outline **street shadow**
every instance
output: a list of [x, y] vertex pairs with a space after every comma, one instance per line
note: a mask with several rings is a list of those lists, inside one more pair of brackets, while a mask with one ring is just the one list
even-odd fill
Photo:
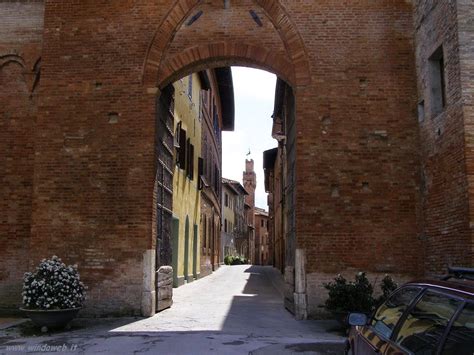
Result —
[[[199, 320], [194, 320], [192, 315], [185, 319], [189, 324], [182, 325], [174, 330], [172, 322], [168, 318], [168, 324], [160, 323], [160, 314], [154, 315], [153, 319], [132, 317], [126, 318], [89, 318], [77, 319], [72, 322], [70, 330], [60, 330], [42, 334], [29, 323], [25, 323], [22, 327], [19, 336], [36, 340], [43, 344], [95, 343], [97, 338], [107, 341], [124, 342], [127, 338], [130, 344], [137, 342], [142, 345], [156, 346], [161, 343], [176, 342], [175, 338], [187, 339], [185, 344], [178, 340], [177, 345], [182, 352], [192, 351], [192, 347], [187, 349], [193, 341], [208, 342], [210, 347], [217, 346], [226, 349], [246, 349], [256, 342], [262, 348], [268, 347], [281, 343], [290, 342], [296, 339], [296, 344], [314, 342], [322, 340], [342, 344], [344, 339], [336, 333], [331, 332], [331, 324], [323, 321], [296, 321], [293, 316], [284, 307], [281, 295], [274, 286], [272, 279], [277, 274], [268, 274], [275, 271], [270, 267], [252, 265], [247, 267], [244, 271], [248, 276], [243, 290], [234, 296], [221, 323], [214, 329], [205, 329], [206, 322]], [[15, 342], [16, 336], [12, 335], [2, 339], [8, 343]], [[221, 316], [212, 314], [212, 308], [208, 317]], [[3, 341], [0, 337], [0, 346]]]

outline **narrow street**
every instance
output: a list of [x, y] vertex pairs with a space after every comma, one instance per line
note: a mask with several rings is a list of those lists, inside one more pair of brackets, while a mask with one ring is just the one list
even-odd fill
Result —
[[70, 331], [59, 332], [45, 336], [32, 336], [31, 329], [29, 335], [27, 323], [22, 326], [5, 330], [0, 332], [0, 353], [18, 353], [41, 348], [37, 346], [63, 346], [72, 353], [155, 354], [286, 354], [296, 353], [317, 354], [342, 354], [344, 338], [338, 333], [331, 330], [335, 325], [330, 321], [297, 321], [283, 308], [281, 292], [282, 282], [281, 277], [275, 269], [266, 267], [243, 265], [241, 266], [224, 266], [209, 276], [174, 290], [174, 304], [172, 308], [146, 319], [78, 319]]

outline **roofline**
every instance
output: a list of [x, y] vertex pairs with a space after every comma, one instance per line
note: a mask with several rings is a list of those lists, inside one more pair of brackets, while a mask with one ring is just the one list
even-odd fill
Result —
[[238, 195], [248, 195], [248, 193], [242, 185], [237, 181], [232, 180], [224, 178], [222, 178], [222, 184], [227, 186], [233, 190]]

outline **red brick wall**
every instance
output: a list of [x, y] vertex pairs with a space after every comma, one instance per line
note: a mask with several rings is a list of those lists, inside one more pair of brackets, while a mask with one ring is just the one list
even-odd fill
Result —
[[77, 263], [85, 283], [89, 286], [86, 312], [128, 314], [140, 313], [143, 276], [143, 252], [153, 247], [152, 230], [152, 194], [154, 183], [154, 124], [155, 94], [148, 92], [141, 83], [144, 58], [153, 33], [166, 9], [161, 2], [143, 2], [136, 5], [126, 1], [80, 2], [67, 0], [61, 2], [47, 1], [46, 6], [41, 95], [37, 127], [32, 239], [33, 261], [55, 253], [71, 263]]
[[465, 238], [465, 245], [464, 250], [466, 250], [465, 258], [464, 262], [468, 265], [474, 266], [474, 235], [473, 231], [474, 209], [474, 165], [472, 155], [474, 144], [474, 140], [471, 132], [474, 130], [474, 63], [472, 59], [474, 51], [474, 28], [472, 25], [472, 19], [474, 16], [474, 2], [467, 0], [458, 0], [457, 5], [457, 10], [459, 33], [459, 50], [461, 70], [461, 83], [463, 92], [465, 136], [468, 181], [469, 185], [469, 219], [470, 237]]
[[[457, 253], [456, 241], [468, 242], [468, 189], [464, 171], [455, 162], [463, 159], [462, 120], [456, 110], [446, 121], [439, 145], [430, 123], [421, 128], [421, 150], [416, 111], [417, 101], [413, 14], [412, 6], [407, 1], [283, 1], [259, 0], [231, 1], [231, 9], [225, 10], [221, 1], [209, 1], [195, 7], [197, 0], [133, 2], [123, 0], [88, 2], [46, 0], [46, 9], [39, 110], [35, 132], [35, 165], [31, 246], [34, 251], [31, 262], [56, 252], [68, 262], [76, 262], [89, 288], [88, 307], [91, 312], [138, 313], [142, 286], [142, 253], [153, 247], [152, 228], [152, 196], [154, 177], [154, 152], [155, 86], [171, 82], [179, 76], [210, 66], [244, 64], [272, 70], [293, 85], [296, 101], [296, 247], [306, 249], [308, 279], [317, 287], [319, 280], [342, 270], [387, 271], [413, 275], [423, 272], [422, 238], [435, 246], [426, 250], [429, 255], [442, 240], [452, 240], [443, 253]], [[182, 24], [200, 9], [205, 12], [191, 27]], [[425, 171], [427, 191], [420, 194], [421, 160]], [[259, 27], [247, 13], [251, 7], [260, 16], [263, 26]], [[416, 28], [416, 38], [422, 38], [425, 28]], [[9, 66], [9, 81], [19, 73]], [[27, 197], [21, 198], [27, 212], [29, 204]], [[317, 306], [313, 293], [310, 299], [313, 309]], [[469, 77], [469, 66], [466, 60], [465, 78]], [[436, 265], [442, 264], [440, 257], [435, 256]], [[25, 100], [27, 93], [17, 85]]]
[[[429, 273], [446, 273], [446, 265], [472, 265], [472, 248], [470, 232], [468, 184], [466, 177], [466, 155], [464, 121], [462, 99], [460, 58], [457, 50], [459, 46], [456, 2], [437, 1], [432, 3], [420, 1], [416, 9], [415, 16], [417, 55], [416, 61], [418, 74], [418, 100], [425, 102], [425, 116], [423, 121], [419, 123], [420, 130], [423, 178], [421, 186], [423, 201], [423, 223], [426, 254], [425, 270]], [[442, 45], [444, 53], [446, 92], [446, 107], [438, 114], [434, 113], [432, 96], [430, 92], [429, 65], [428, 60], [436, 49]]]
[[36, 92], [40, 63], [43, 22], [43, 1], [23, 1], [21, 2], [0, 2], [0, 161], [0, 308], [16, 306], [21, 303], [21, 286], [23, 273], [27, 271], [31, 222], [31, 207], [33, 184], [34, 141], [37, 100]]
[[[415, 111], [416, 105], [416, 75], [414, 61], [412, 7], [405, 1], [362, 1], [348, 4], [336, 1], [323, 1], [309, 7], [310, 2], [288, 2], [288, 7], [299, 28], [310, 58], [313, 87], [296, 90], [297, 144], [296, 222], [298, 247], [307, 249], [307, 273], [322, 272], [335, 273], [348, 268], [382, 272], [420, 273], [423, 256], [420, 251], [419, 235], [420, 199], [419, 193], [420, 165], [418, 134]], [[323, 14], [320, 18], [315, 13]]]

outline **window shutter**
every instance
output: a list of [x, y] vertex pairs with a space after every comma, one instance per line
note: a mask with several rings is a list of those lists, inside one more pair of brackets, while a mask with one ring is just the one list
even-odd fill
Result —
[[186, 149], [187, 151], [185, 163], [185, 174], [188, 178], [189, 177], [190, 165], [190, 147], [191, 143], [190, 142], [190, 138], [188, 138], [186, 142]]
[[191, 180], [195, 179], [194, 178], [194, 148], [193, 144], [190, 143], [189, 148], [189, 171], [188, 175]]
[[179, 140], [178, 157], [177, 164], [180, 169], [185, 169], [186, 165], [186, 132], [184, 129], [180, 128], [179, 135]]

